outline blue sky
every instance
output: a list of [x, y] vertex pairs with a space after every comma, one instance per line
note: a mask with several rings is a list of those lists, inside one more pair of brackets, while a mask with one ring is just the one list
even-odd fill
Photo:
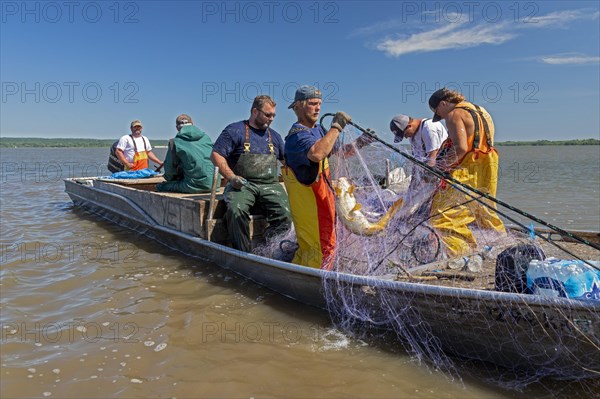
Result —
[[387, 139], [389, 120], [399, 112], [415, 117], [430, 116], [426, 100], [434, 90], [445, 85], [462, 91], [471, 101], [486, 107], [495, 119], [497, 141], [600, 137], [600, 6], [598, 1], [454, 2], [373, 2], [359, 1], [291, 2], [151, 1], [39, 2], [1, 1], [0, 68], [2, 87], [0, 130], [2, 137], [61, 137], [116, 138], [127, 132], [130, 120], [141, 118], [147, 137], [164, 139], [174, 135], [174, 118], [180, 113], [188, 113], [214, 140], [228, 123], [247, 118], [252, 99], [257, 94], [271, 94], [279, 105], [273, 127], [284, 135], [294, 121], [294, 113], [286, 108], [300, 84], [316, 84], [325, 93], [323, 112], [347, 111], [360, 125], [373, 128]]

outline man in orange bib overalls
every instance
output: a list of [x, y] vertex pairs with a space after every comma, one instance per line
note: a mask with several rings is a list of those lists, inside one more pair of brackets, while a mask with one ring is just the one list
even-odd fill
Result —
[[[448, 155], [438, 162], [438, 168], [449, 172], [452, 178], [494, 197], [497, 189], [499, 156], [493, 145], [494, 137], [494, 126], [491, 116], [484, 108], [466, 101], [464, 96], [457, 92], [443, 88], [431, 94], [429, 105], [434, 114], [433, 121], [445, 119], [449, 137], [445, 144]], [[477, 243], [469, 224], [475, 224], [481, 229], [485, 229], [504, 234], [505, 230], [503, 223], [494, 210], [495, 204], [487, 200], [482, 200], [490, 206], [485, 206], [458, 190], [442, 182], [433, 199], [431, 213], [431, 224], [440, 234], [445, 244], [448, 255], [452, 257], [465, 255], [477, 248]]]
[[142, 135], [142, 123], [138, 120], [132, 121], [130, 126], [131, 134], [122, 136], [117, 144], [116, 153], [118, 157], [125, 167], [125, 171], [134, 171], [148, 168], [148, 158], [162, 166], [162, 163], [155, 155], [152, 151], [152, 148], [148, 139]]

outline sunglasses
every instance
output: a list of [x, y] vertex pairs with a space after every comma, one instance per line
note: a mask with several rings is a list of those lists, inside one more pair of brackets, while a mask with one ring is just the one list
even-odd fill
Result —
[[276, 117], [276, 113], [267, 113], [262, 110], [257, 108], [258, 111], [262, 113], [265, 117], [270, 118], [274, 118]]

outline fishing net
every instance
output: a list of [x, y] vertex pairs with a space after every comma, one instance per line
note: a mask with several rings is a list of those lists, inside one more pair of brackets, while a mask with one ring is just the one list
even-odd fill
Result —
[[[322, 281], [329, 313], [337, 328], [358, 338], [389, 342], [390, 334], [420, 365], [453, 381], [463, 383], [465, 375], [487, 380], [504, 388], [557, 397], [597, 397], [600, 391], [600, 291], [598, 287], [600, 252], [597, 245], [579, 241], [560, 229], [548, 230], [545, 222], [509, 205], [496, 204], [481, 194], [451, 182], [441, 183], [440, 177], [428, 170], [403, 147], [393, 148], [376, 142], [358, 149], [355, 143], [361, 132], [349, 125], [340, 137], [341, 144], [329, 160], [332, 173], [331, 187], [336, 193], [337, 225], [337, 248], [331, 271]], [[254, 250], [255, 254], [290, 261], [297, 247], [293, 230], [283, 236], [272, 237]], [[438, 162], [442, 169], [456, 162], [455, 154], [448, 150]], [[453, 221], [452, 228], [443, 230], [445, 216]]]
[[[459, 185], [445, 182], [409, 157], [377, 142], [359, 149], [353, 143], [361, 132], [348, 126], [341, 137], [342, 145], [330, 159], [332, 181], [337, 197], [337, 250], [330, 275], [324, 279], [323, 286], [332, 319], [340, 329], [363, 338], [392, 330], [400, 342], [416, 361], [451, 380], [461, 381], [465, 373], [475, 374], [510, 388], [544, 390], [551, 395], [598, 396], [600, 376], [600, 291], [591, 281], [598, 278], [600, 251], [561, 232], [538, 233], [544, 222], [528, 216], [518, 209], [499, 205]], [[353, 284], [349, 275], [373, 278], [370, 283]], [[442, 160], [449, 166], [457, 160], [453, 152], [446, 152]], [[570, 381], [559, 390], [549, 381], [558, 380]], [[574, 284], [584, 288], [577, 293]], [[497, 224], [500, 218], [507, 228]]]

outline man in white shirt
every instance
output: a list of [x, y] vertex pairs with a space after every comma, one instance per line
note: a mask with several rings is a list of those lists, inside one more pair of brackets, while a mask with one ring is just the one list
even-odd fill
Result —
[[432, 167], [436, 165], [436, 158], [443, 142], [448, 138], [448, 133], [442, 122], [433, 122], [430, 118], [422, 119], [414, 119], [408, 116], [400, 114], [394, 117], [390, 123], [390, 130], [394, 133], [395, 137], [394, 142], [398, 143], [405, 137], [409, 138], [411, 145], [411, 150], [414, 157], [419, 160], [426, 163]]
[[[411, 146], [411, 152], [416, 159], [427, 164], [432, 167], [436, 167], [436, 159], [444, 142], [448, 137], [448, 132], [442, 123], [438, 122], [434, 122], [430, 119], [414, 119], [406, 115], [401, 114], [394, 117], [390, 123], [390, 130], [394, 133], [395, 137], [394, 142], [398, 143], [405, 137], [409, 138]], [[437, 182], [432, 179], [433, 175], [417, 165], [412, 165], [412, 170], [410, 183], [405, 198], [405, 208], [410, 213], [420, 215], [426, 213], [431, 198], [435, 191]]]
[[118, 157], [125, 167], [125, 171], [133, 171], [148, 168], [148, 159], [161, 165], [163, 164], [154, 154], [148, 138], [142, 136], [142, 124], [140, 120], [135, 120], [131, 122], [130, 127], [132, 134], [122, 136], [117, 144], [116, 153]]

